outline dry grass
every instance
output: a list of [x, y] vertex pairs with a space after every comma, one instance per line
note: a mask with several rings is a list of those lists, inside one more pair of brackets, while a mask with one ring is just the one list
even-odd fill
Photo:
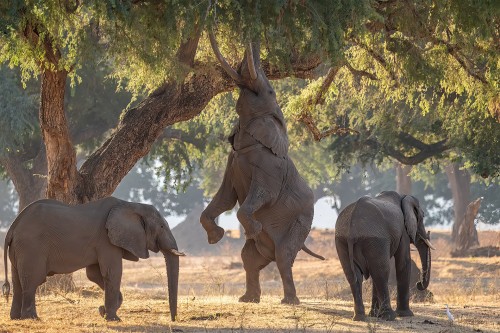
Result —
[[[296, 284], [302, 304], [298, 306], [285, 306], [280, 304], [282, 293], [281, 281], [274, 263], [261, 273], [263, 297], [260, 304], [243, 304], [236, 301], [243, 292], [245, 276], [243, 269], [239, 265], [239, 255], [219, 257], [186, 257], [181, 260], [178, 321], [171, 324], [169, 317], [166, 286], [166, 276], [163, 258], [156, 257], [136, 263], [124, 261], [123, 293], [124, 301], [119, 313], [123, 321], [118, 323], [107, 323], [99, 315], [97, 309], [103, 302], [102, 292], [87, 280], [83, 270], [73, 274], [79, 290], [74, 293], [36, 296], [40, 321], [12, 321], [7, 318], [11, 306], [0, 299], [0, 333], [13, 332], [240, 332], [443, 332], [500, 332], [500, 258], [449, 258], [449, 235], [445, 233], [435, 233], [433, 238], [440, 249], [433, 253], [433, 265], [430, 289], [434, 294], [434, 303], [420, 303], [410, 304], [416, 316], [389, 322], [373, 320], [366, 322], [353, 322], [351, 296], [328, 234], [313, 234], [314, 241], [310, 247], [330, 258], [324, 262], [312, 259], [306, 255], [300, 254], [294, 266]], [[484, 245], [497, 245], [500, 233], [480, 234]], [[455, 324], [449, 325], [444, 310], [444, 304], [448, 304], [455, 318]], [[370, 295], [365, 294], [365, 306], [369, 306]], [[3, 264], [0, 273], [3, 277]]]

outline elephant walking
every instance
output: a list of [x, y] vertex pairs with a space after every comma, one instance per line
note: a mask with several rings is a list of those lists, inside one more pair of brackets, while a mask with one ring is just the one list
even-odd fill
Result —
[[165, 257], [168, 280], [169, 300], [171, 319], [175, 320], [177, 309], [177, 296], [179, 269], [179, 256], [185, 255], [178, 251], [176, 242], [166, 221], [153, 206], [123, 201], [112, 197], [108, 197], [97, 201], [75, 206], [70, 206], [54, 200], [39, 200], [26, 207], [13, 222], [6, 236], [4, 249], [5, 281], [3, 287], [4, 295], [8, 297], [10, 290], [8, 279], [7, 254], [12, 264], [13, 299], [10, 313], [11, 319], [22, 319], [37, 318], [35, 299], [35, 293], [38, 286], [45, 282], [47, 276], [71, 273], [82, 268], [86, 268], [87, 277], [105, 291], [104, 306], [99, 307], [99, 313], [109, 321], [121, 320], [116, 313], [123, 300], [120, 290], [122, 271], [122, 258], [133, 261], [150, 257], [148, 250], [155, 252], [161, 251]]
[[259, 49], [256, 43], [249, 45], [238, 72], [231, 68], [220, 53], [214, 36], [210, 32], [210, 39], [213, 50], [225, 71], [235, 80], [240, 88], [240, 93], [236, 106], [239, 120], [229, 138], [233, 150], [229, 156], [222, 184], [215, 196], [201, 215], [200, 222], [207, 232], [208, 240], [211, 244], [218, 242], [224, 236], [224, 230], [215, 223], [216, 217], [235, 206], [237, 201], [240, 205], [237, 216], [244, 229], [247, 239], [241, 254], [246, 275], [246, 292], [239, 300], [243, 302], [259, 302], [261, 293], [259, 281], [259, 272], [272, 261], [276, 261], [283, 283], [284, 295], [281, 303], [298, 304], [292, 273], [292, 267], [298, 251], [302, 250], [318, 258], [325, 259], [305, 247], [304, 242], [310, 231], [313, 217], [314, 203], [313, 192], [299, 174], [288, 153], [288, 139], [284, 117], [277, 102], [275, 93], [264, 72], [260, 66]]
[[[365, 311], [362, 298], [362, 280], [371, 276], [373, 283], [373, 292], [370, 316], [382, 317], [387, 320], [394, 320], [396, 316], [414, 316], [409, 307], [410, 290], [409, 286], [411, 273], [410, 242], [416, 246], [422, 262], [422, 281], [418, 282], [416, 287], [420, 290], [424, 290], [428, 287], [430, 279], [431, 259], [430, 249], [434, 249], [425, 230], [423, 219], [424, 214], [417, 199], [411, 195], [403, 196], [393, 191], [385, 191], [373, 198], [365, 196], [345, 208], [338, 216], [335, 232], [335, 241], [339, 259], [346, 277], [350, 285], [354, 300], [354, 315], [353, 320], [365, 320]], [[395, 260], [397, 283], [397, 308], [395, 313], [391, 308], [388, 284], [390, 269], [390, 260], [393, 256]]]

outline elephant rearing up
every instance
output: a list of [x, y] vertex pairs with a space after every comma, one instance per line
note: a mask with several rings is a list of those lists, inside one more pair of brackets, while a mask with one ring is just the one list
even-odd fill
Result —
[[210, 41], [215, 54], [224, 69], [236, 82], [240, 88], [240, 95], [235, 108], [240, 118], [228, 139], [233, 149], [229, 156], [222, 184], [216, 195], [201, 215], [200, 221], [207, 232], [209, 244], [217, 243], [223, 236], [225, 231], [214, 222], [216, 217], [235, 206], [237, 201], [240, 205], [237, 216], [245, 231], [247, 240], [242, 251], [242, 258], [246, 274], [246, 292], [239, 300], [243, 302], [260, 302], [259, 271], [272, 261], [276, 261], [283, 282], [284, 296], [282, 303], [298, 304], [292, 273], [292, 266], [297, 254], [301, 249], [320, 259], [325, 259], [313, 253], [305, 247], [304, 242], [310, 230], [313, 217], [314, 200], [312, 191], [299, 174], [288, 154], [288, 140], [284, 118], [276, 99], [275, 93], [260, 65], [259, 56], [259, 49], [256, 43], [248, 46], [245, 56], [237, 72], [231, 68], [219, 52], [214, 36], [210, 33]]

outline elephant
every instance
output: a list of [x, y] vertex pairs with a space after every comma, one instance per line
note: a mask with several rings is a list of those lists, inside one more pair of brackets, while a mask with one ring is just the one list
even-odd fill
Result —
[[218, 191], [200, 216], [200, 222], [206, 231], [209, 244], [217, 243], [224, 236], [224, 229], [218, 226], [215, 221], [220, 214], [233, 208], [238, 201], [240, 206], [237, 212], [237, 217], [245, 231], [246, 240], [241, 253], [243, 264], [246, 274], [246, 293], [239, 298], [240, 302], [260, 302], [261, 291], [259, 280], [259, 272], [272, 261], [276, 262], [283, 284], [284, 293], [283, 304], [299, 304], [293, 279], [292, 268], [298, 251], [302, 250], [318, 259], [325, 259], [307, 248], [304, 243], [310, 231], [314, 212], [314, 201], [313, 192], [298, 172], [292, 160], [288, 155], [288, 139], [284, 117], [277, 102], [275, 92], [260, 65], [258, 43], [251, 43], [246, 50], [243, 60], [237, 72], [230, 66], [221, 54], [212, 31], [208, 34], [212, 48], [218, 60], [225, 71], [239, 86], [240, 94], [236, 104], [236, 111], [239, 117], [238, 121], [229, 137], [232, 150], [229, 155], [222, 183]]
[[[367, 196], [362, 197], [341, 211], [336, 222], [335, 235], [336, 248], [341, 265], [352, 292], [354, 301], [354, 313], [353, 320], [365, 320], [365, 311], [362, 298], [362, 278], [367, 279], [371, 276], [373, 282], [372, 303], [369, 315], [387, 320], [394, 320], [396, 316], [413, 316], [413, 312], [409, 309], [411, 267], [410, 244], [414, 244], [418, 250], [422, 265], [422, 273], [421, 280], [417, 284], [417, 290], [425, 290], [428, 286], [430, 281], [431, 259], [431, 252], [434, 248], [430, 241], [430, 233], [426, 233], [423, 221], [424, 213], [419, 204], [418, 199], [410, 195], [401, 195], [394, 191], [383, 191], [374, 198]], [[390, 260], [394, 256], [397, 281], [397, 308], [394, 312], [391, 307], [388, 285], [390, 269]]]
[[56, 274], [67, 274], [86, 267], [86, 276], [104, 290], [104, 306], [99, 306], [99, 314], [109, 321], [120, 321], [116, 313], [123, 299], [120, 289], [122, 273], [122, 258], [133, 261], [150, 257], [148, 251], [156, 252], [161, 251], [165, 258], [169, 293], [169, 303], [172, 322], [176, 319], [179, 266], [179, 257], [185, 254], [178, 251], [176, 242], [166, 221], [152, 205], [127, 202], [113, 197], [108, 197], [93, 202], [72, 206], [50, 199], [39, 200], [26, 207], [16, 218], [6, 234], [4, 251], [5, 283], [2, 289], [7, 299], [10, 292], [7, 267], [7, 252], [12, 265], [13, 298], [10, 315], [11, 319], [37, 319], [35, 300], [35, 294], [37, 287], [46, 281], [46, 277]]

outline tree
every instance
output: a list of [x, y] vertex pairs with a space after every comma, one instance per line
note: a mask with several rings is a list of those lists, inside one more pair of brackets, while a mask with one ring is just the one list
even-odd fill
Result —
[[[264, 66], [270, 78], [280, 78], [292, 75], [306, 77], [321, 63], [326, 61], [334, 69], [331, 76], [346, 67], [359, 82], [379, 77], [384, 93], [392, 92], [394, 84], [415, 83], [409, 87], [416, 91], [420, 83], [437, 83], [457, 71], [462, 76], [453, 78], [444, 89], [447, 97], [460, 89], [479, 92], [467, 100], [469, 105], [491, 105], [489, 114], [496, 115], [497, 107], [495, 103], [498, 72], [495, 67], [496, 51], [498, 8], [489, 3], [473, 6], [467, 1], [456, 3], [440, 2], [435, 5], [397, 1], [353, 1], [340, 4], [330, 1], [272, 2], [265, 1], [241, 2], [224, 1], [193, 3], [189, 1], [168, 1], [151, 3], [140, 1], [64, 2], [51, 0], [30, 2], [4, 1], [0, 8], [0, 21], [2, 60], [21, 67], [23, 75], [43, 73], [40, 114], [42, 133], [48, 152], [48, 195], [70, 202], [85, 202], [109, 195], [138, 160], [149, 152], [157, 138], [168, 136], [164, 131], [169, 125], [196, 117], [213, 97], [235, 87], [209, 56], [206, 40], [201, 33], [211, 25], [226, 38], [219, 43], [232, 62], [243, 57], [227, 50], [243, 49], [235, 46], [259, 39], [263, 42]], [[142, 92], [148, 96], [126, 112], [105, 142], [89, 156], [77, 171], [74, 151], [61, 104], [67, 74], [76, 82], [84, 59], [101, 56], [113, 65], [113, 76], [121, 81], [126, 88], [138, 94]], [[311, 124], [310, 108], [304, 108], [303, 122]], [[473, 84], [461, 85], [464, 76], [474, 78]], [[368, 70], [368, 65], [377, 69], [378, 76]], [[425, 147], [410, 137], [407, 141]], [[64, 153], [53, 154], [57, 147]], [[448, 66], [450, 58], [455, 59], [452, 66]], [[424, 47], [430, 42], [430, 50]], [[437, 148], [444, 149], [442, 142]]]
[[[45, 197], [47, 168], [45, 150], [38, 126], [37, 107], [39, 87], [37, 79], [27, 82], [27, 88], [23, 89], [19, 72], [4, 68], [0, 70], [1, 86], [0, 94], [3, 102], [0, 106], [0, 140], [4, 149], [0, 154], [0, 169], [2, 176], [10, 178], [13, 182], [19, 197], [19, 209], [23, 209], [27, 204], [41, 198]], [[122, 110], [130, 101], [130, 94], [123, 92], [115, 93], [115, 86], [112, 81], [105, 81], [104, 78], [107, 74], [106, 66], [95, 66], [91, 64], [87, 64], [80, 74], [83, 80], [80, 84], [72, 86], [67, 82], [65, 101], [65, 108], [68, 113], [68, 123], [71, 139], [77, 146], [82, 157], [102, 142], [103, 135], [115, 125]]]

